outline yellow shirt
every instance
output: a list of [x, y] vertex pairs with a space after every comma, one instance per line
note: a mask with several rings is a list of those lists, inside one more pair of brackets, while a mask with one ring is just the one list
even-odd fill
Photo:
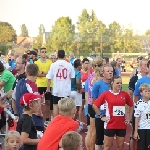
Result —
[[[52, 63], [52, 61], [47, 59], [45, 63], [41, 62], [41, 60], [38, 60], [33, 63], [37, 64], [37, 65], [39, 69], [40, 74], [41, 72], [48, 73], [49, 70]], [[47, 87], [47, 78], [45, 77], [37, 77], [36, 81], [37, 87]]]

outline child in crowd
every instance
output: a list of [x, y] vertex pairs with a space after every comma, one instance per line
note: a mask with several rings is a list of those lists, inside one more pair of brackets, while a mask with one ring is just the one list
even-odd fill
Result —
[[36, 150], [58, 150], [61, 146], [60, 142], [62, 137], [66, 132], [71, 131], [77, 131], [79, 124], [75, 121], [73, 120], [76, 113], [76, 106], [73, 100], [72, 99], [67, 97], [68, 98], [64, 98], [60, 100], [59, 100], [58, 104], [59, 112], [60, 114], [53, 119], [46, 129], [44, 134], [38, 145], [38, 149]]
[[135, 115], [135, 124], [134, 139], [137, 139], [137, 144], [138, 150], [146, 150], [150, 149], [150, 99], [149, 101], [150, 97], [150, 85], [146, 84], [142, 84], [139, 88], [141, 96], [142, 94], [142, 99], [141, 99], [136, 103], [134, 117]]
[[24, 150], [36, 150], [37, 148], [37, 144], [39, 143], [40, 139], [37, 139], [37, 131], [32, 119], [32, 114], [37, 112], [40, 106], [40, 104], [39, 104], [41, 100], [42, 96], [37, 94], [29, 93], [27, 93], [23, 95], [20, 100], [20, 105], [23, 106], [23, 113], [20, 117], [17, 126], [17, 130], [21, 135], [21, 142], [23, 143], [22, 148]]
[[63, 150], [83, 150], [82, 145], [82, 137], [79, 133], [75, 132], [68, 132], [62, 136], [62, 146]]
[[21, 141], [19, 132], [15, 131], [9, 131], [6, 136], [5, 139], [5, 145], [7, 149], [8, 150], [18, 150], [21, 144]]

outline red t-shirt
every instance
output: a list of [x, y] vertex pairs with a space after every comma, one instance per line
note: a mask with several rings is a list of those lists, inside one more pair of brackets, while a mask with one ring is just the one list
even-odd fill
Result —
[[74, 120], [67, 117], [65, 116], [60, 115], [56, 116], [48, 126], [45, 131], [43, 136], [38, 145], [38, 146], [37, 150], [58, 150], [59, 144], [60, 141], [62, 137], [66, 132], [71, 131], [77, 131], [79, 124], [75, 121]]
[[106, 117], [110, 117], [110, 119], [108, 123], [105, 122], [104, 127], [106, 129], [126, 129], [125, 118], [125, 105], [127, 104], [129, 106], [133, 106], [133, 102], [131, 98], [130, 97], [127, 92], [122, 91], [118, 93], [112, 93], [111, 91], [107, 91], [105, 92], [99, 96], [94, 103], [97, 107], [99, 107], [104, 104], [104, 105], [106, 109]]

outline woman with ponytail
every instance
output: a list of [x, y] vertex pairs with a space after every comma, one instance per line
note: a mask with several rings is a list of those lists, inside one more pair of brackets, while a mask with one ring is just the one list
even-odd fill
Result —
[[92, 63], [92, 64], [94, 71], [88, 78], [85, 84], [85, 95], [86, 103], [88, 106], [87, 122], [88, 130], [85, 140], [87, 150], [94, 150], [95, 148], [96, 133], [95, 124], [95, 118], [92, 117], [90, 113], [92, 108], [92, 88], [94, 83], [101, 79], [102, 79], [103, 75], [102, 77], [103, 72], [103, 68], [102, 66], [103, 60], [99, 58], [95, 58]]

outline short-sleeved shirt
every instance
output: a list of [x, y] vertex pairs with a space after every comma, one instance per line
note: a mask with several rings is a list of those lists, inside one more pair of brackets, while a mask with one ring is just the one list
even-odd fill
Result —
[[[21, 132], [25, 132], [25, 133], [29, 134], [29, 138], [32, 139], [37, 139], [37, 132], [34, 124], [32, 120], [32, 117], [27, 114], [22, 114], [19, 119], [19, 121], [18, 121], [16, 130], [21, 134]], [[24, 144], [24, 146], [23, 144], [24, 150], [36, 150], [37, 146], [38, 145], [32, 145]]]
[[55, 117], [48, 126], [45, 131], [43, 136], [38, 145], [38, 146], [37, 150], [58, 150], [59, 143], [61, 139], [64, 134], [70, 131], [77, 131], [79, 124], [75, 121], [72, 119], [65, 116], [59, 115]]
[[81, 80], [81, 74], [79, 70], [75, 69], [75, 78], [71, 80], [71, 91], [77, 91], [77, 89], [76, 80]]
[[[104, 92], [110, 90], [110, 84], [103, 81], [103, 79], [102, 79], [98, 81], [93, 85], [92, 92], [92, 98], [98, 99], [97, 98]], [[104, 116], [105, 116], [105, 111], [104, 106], [103, 104], [100, 108], [101, 115]], [[98, 117], [97, 114], [96, 117]]]
[[[50, 60], [46, 60], [46, 62], [44, 63], [40, 61], [42, 60], [38, 60], [33, 63], [37, 64], [37, 65], [39, 69], [40, 74], [41, 72], [48, 73], [49, 70], [52, 63], [52, 61]], [[37, 87], [47, 87], [47, 78], [45, 77], [37, 77], [36, 81]]]
[[145, 84], [143, 83], [150, 84], [150, 77], [146, 76], [145, 76], [143, 77], [137, 81], [136, 85], [135, 86], [134, 95], [142, 97], [141, 96], [139, 89], [140, 85]]
[[104, 104], [105, 104], [106, 110], [106, 117], [109, 117], [110, 119], [108, 123], [105, 122], [104, 124], [104, 128], [107, 129], [126, 129], [125, 118], [125, 105], [127, 104], [129, 106], [133, 106], [133, 102], [131, 98], [130, 97], [127, 92], [121, 91], [118, 93], [112, 93], [111, 91], [107, 91], [103, 93], [95, 100], [94, 104], [98, 107], [99, 107]]
[[0, 80], [5, 82], [4, 87], [4, 91], [7, 92], [12, 89], [16, 78], [14, 76], [11, 72], [6, 69], [2, 72], [1, 77], [1, 79]]
[[49, 79], [53, 80], [53, 95], [59, 97], [65, 97], [70, 96], [71, 92], [71, 78], [75, 78], [75, 74], [73, 66], [71, 64], [64, 60], [57, 60], [56, 62], [51, 65], [50, 70], [49, 70], [47, 75], [46, 76], [47, 79]]
[[92, 74], [91, 74], [88, 78], [85, 83], [85, 92], [88, 92], [88, 104], [92, 104], [92, 91], [93, 85], [92, 81], [95, 75], [94, 73]]
[[150, 129], [150, 101], [146, 102], [141, 99], [136, 103], [135, 107], [135, 111], [134, 116], [139, 118], [138, 130], [139, 129]]

